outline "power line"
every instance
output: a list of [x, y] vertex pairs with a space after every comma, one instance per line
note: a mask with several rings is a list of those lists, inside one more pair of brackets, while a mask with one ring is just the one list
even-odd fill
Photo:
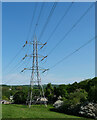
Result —
[[42, 37], [47, 26], [51, 17], [52, 16], [55, 9], [57, 5], [57, 1], [56, 3], [55, 1], [52, 7], [48, 17], [46, 21], [40, 34], [39, 39], [41, 40]]
[[36, 23], [38, 26], [40, 18], [45, 4], [45, 2], [43, 2], [41, 6], [40, 12]]
[[[37, 21], [34, 29], [33, 36], [35, 36], [34, 35], [36, 31], [36, 29], [39, 23], [40, 17], [44, 7], [45, 2], [43, 2], [41, 6], [40, 13], [39, 13]], [[33, 38], [33, 37], [32, 37], [32, 38]]]
[[[34, 17], [36, 12], [37, 6], [37, 5], [36, 3], [34, 10], [31, 22], [29, 32], [27, 38], [29, 37], [29, 34], [31, 31], [32, 26]], [[21, 66], [17, 67], [19, 65], [20, 65], [23, 60], [22, 60], [12, 68], [9, 72], [10, 72], [19, 68]], [[37, 24], [38, 24], [41, 14], [42, 11], [44, 6], [44, 2], [41, 7], [41, 8], [37, 21], [36, 25]], [[29, 51], [30, 46], [28, 49]], [[28, 53], [27, 51], [26, 55]], [[35, 32], [35, 29], [34, 30]], [[19, 50], [19, 52], [20, 52], [20, 51]], [[23, 63], [22, 62], [22, 64], [23, 64]]]
[[88, 41], [78, 48], [69, 54], [59, 61], [54, 65], [51, 67], [49, 68], [51, 69], [55, 67], [66, 59], [70, 57], [81, 49], [87, 45], [92, 42], [92, 41], [97, 39], [97, 35], [96, 37], [94, 37]]
[[[21, 74], [21, 78], [22, 77], [21, 73], [15, 73], [17, 74], [12, 74], [11, 78], [9, 79], [6, 80], [8, 81], [3, 82], [3, 81], [1, 82], [5, 85], [8, 85], [9, 83], [9, 85], [13, 83], [11, 82], [15, 82], [16, 83], [14, 79], [15, 78], [17, 78], [19, 74], [20, 76]], [[17, 81], [20, 85], [21, 81], [21, 80], [17, 80]], [[9, 78], [9, 76], [7, 77]], [[23, 77], [24, 77], [24, 76], [23, 75]]]
[[[20, 66], [17, 67], [15, 65], [13, 69], [12, 68], [10, 72], [12, 71], [18, 70], [25, 63], [23, 62]], [[12, 78], [14, 78], [14, 77], [11, 77], [11, 79], [7, 80], [4, 84], [7, 84], [9, 81], [13, 80]], [[27, 65], [29, 64], [29, 61], [32, 58], [30, 57], [27, 62], [26, 64], [26, 67], [27, 67]], [[21, 63], [21, 61], [18, 63], [18, 65]], [[18, 73], [16, 75], [18, 75]], [[15, 67], [16, 67], [16, 68]]]
[[46, 42], [48, 42], [52, 36], [53, 36], [57, 29], [60, 25], [62, 22], [62, 21], [64, 18], [68, 13], [72, 6], [74, 2], [72, 2], [65, 12], [64, 14], [60, 19], [56, 26], [50, 35]]
[[[37, 8], [37, 4], [36, 2], [34, 9], [32, 16], [32, 18], [29, 28], [28, 35], [26, 39], [28, 44], [30, 34], [32, 29], [32, 25], [34, 20]], [[31, 47], [28, 47], [27, 51], [29, 51], [29, 48]]]
[[[29, 28], [28, 34], [26, 39], [27, 41], [29, 39], [29, 36], [31, 32], [31, 29], [32, 29], [32, 24], [33, 24], [33, 21], [35, 16], [36, 10], [37, 9], [37, 3], [35, 4], [34, 11], [33, 11], [32, 19], [30, 24], [30, 26], [29, 26], [30, 28]], [[20, 65], [23, 60], [22, 60], [18, 64], [16, 64], [13, 69], [10, 70], [10, 73], [11, 71], [15, 70], [21, 67], [20, 66], [16, 68], [16, 66]], [[17, 56], [20, 53], [20, 51], [16, 54], [16, 56], [10, 61], [9, 65], [10, 65], [10, 63], [12, 63], [12, 62]], [[7, 68], [8, 68], [8, 65]], [[22, 48], [23, 49], [23, 48]], [[22, 63], [23, 64], [23, 63]], [[16, 69], [15, 68], [16, 68]]]
[[[29, 34], [31, 33], [31, 29], [32, 27], [33, 21], [36, 11], [37, 7], [37, 3], [36, 3], [33, 14], [31, 22], [30, 27], [28, 34], [27, 39], [29, 38]], [[18, 51], [18, 52], [9, 63], [7, 67], [8, 68], [13, 62], [21, 52], [21, 51], [23, 48]], [[42, 11], [44, 6], [44, 2], [41, 7], [40, 13], [38, 17], [37, 22], [36, 24], [38, 24], [41, 14]], [[36, 29], [36, 25], [35, 27], [34, 32]], [[20, 60], [19, 65], [21, 62]], [[55, 7], [55, 6], [54, 5], [54, 7]]]
[[13, 62], [21, 52], [23, 49], [22, 47], [17, 53], [11, 60], [5, 69], [6, 71], [8, 69], [10, 65], [12, 65]]
[[30, 39], [29, 38], [30, 33], [31, 33], [33, 21], [34, 19], [37, 7], [37, 3], [36, 2], [34, 9], [31, 22], [29, 28], [29, 30], [28, 35], [26, 40]]
[[[8, 73], [10, 73], [12, 71], [18, 70], [21, 66], [25, 64], [26, 63], [22, 60], [14, 66]], [[32, 58], [30, 57], [27, 62], [26, 67], [29, 63], [29, 60]]]
[[[8, 69], [11, 64], [12, 66], [13, 61], [15, 61], [15, 60], [19, 54], [20, 54], [23, 49], [22, 47], [12, 59], [9, 63], [5, 69], [6, 71]], [[28, 41], [29, 35], [31, 32], [33, 21], [36, 11], [37, 5], [36, 3], [34, 10], [31, 22], [30, 27], [27, 38]]]
[[61, 44], [62, 42], [68, 35], [77, 25], [88, 12], [93, 6], [95, 3], [91, 4], [90, 6], [84, 13], [75, 23], [74, 25], [73, 23], [73, 25], [69, 30], [62, 38], [51, 50], [48, 54], [49, 55], [56, 49], [59, 44], [60, 46], [60, 42]]
[[[18, 67], [16, 66], [19, 66], [23, 61], [23, 57], [19, 62], [12, 67], [12, 69], [11, 69], [6, 73], [10, 73], [11, 71], [15, 71]], [[27, 52], [24, 54], [27, 55], [28, 53], [28, 49]], [[17, 56], [16, 55], [16, 57], [17, 57]]]

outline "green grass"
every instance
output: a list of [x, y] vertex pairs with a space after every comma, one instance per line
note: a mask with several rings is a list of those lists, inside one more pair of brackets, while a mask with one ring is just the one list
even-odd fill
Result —
[[79, 118], [79, 117], [68, 115], [62, 113], [58, 113], [56, 112], [50, 111], [50, 108], [54, 108], [53, 107], [49, 105], [46, 107], [43, 105], [32, 105], [30, 109], [29, 108], [28, 106], [24, 105], [8, 104], [10, 105], [2, 105], [2, 117], [5, 118]]

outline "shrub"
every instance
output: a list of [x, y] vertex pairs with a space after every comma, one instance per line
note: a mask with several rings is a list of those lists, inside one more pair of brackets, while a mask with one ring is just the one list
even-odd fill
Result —
[[89, 91], [88, 96], [89, 101], [97, 103], [97, 94], [96, 96], [97, 90], [97, 84], [96, 86], [92, 86]]
[[27, 95], [23, 92], [21, 91], [19, 92], [18, 92], [14, 95], [13, 99], [15, 104], [25, 104], [27, 99]]
[[76, 114], [78, 112], [80, 105], [81, 104], [87, 100], [87, 97], [88, 95], [86, 91], [81, 89], [77, 89], [74, 93], [70, 93], [67, 99], [65, 98], [63, 99], [64, 101], [63, 105], [60, 107], [58, 111], [70, 114]]
[[8, 100], [7, 101], [9, 100], [6, 96], [2, 96], [3, 101], [4, 100]]

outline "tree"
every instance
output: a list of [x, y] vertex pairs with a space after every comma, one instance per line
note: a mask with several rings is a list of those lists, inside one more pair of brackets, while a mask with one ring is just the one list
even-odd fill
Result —
[[6, 96], [2, 96], [2, 99], [5, 100], [9, 101], [9, 100]]
[[17, 92], [14, 96], [13, 99], [15, 104], [25, 104], [27, 99], [27, 94], [23, 93], [25, 92], [19, 91], [21, 92]]
[[66, 98], [62, 100], [64, 100], [64, 101], [63, 105], [58, 109], [60, 110], [58, 111], [67, 113], [72, 114], [76, 114], [78, 112], [80, 104], [86, 101], [87, 100], [87, 96], [88, 94], [85, 90], [81, 89], [77, 89], [74, 93], [71, 93], [69, 94], [67, 100]]
[[52, 83], [48, 83], [45, 90], [45, 95], [47, 98], [49, 103], [53, 103], [54, 99], [54, 89], [51, 84]]
[[68, 99], [72, 101], [72, 105], [76, 105], [84, 102], [87, 100], [88, 94], [84, 89], [77, 89], [74, 93], [70, 93], [70, 94], [68, 98]]
[[93, 86], [92, 85], [89, 91], [88, 96], [89, 101], [97, 103], [97, 94], [96, 96], [97, 90], [97, 85]]
[[59, 86], [56, 91], [57, 91], [56, 94], [57, 97], [61, 96], [62, 97], [67, 97], [68, 95], [67, 91], [65, 87], [66, 86]]
[[6, 96], [9, 100], [10, 95], [10, 91], [8, 86], [7, 88], [6, 86], [2, 88], [2, 96]]

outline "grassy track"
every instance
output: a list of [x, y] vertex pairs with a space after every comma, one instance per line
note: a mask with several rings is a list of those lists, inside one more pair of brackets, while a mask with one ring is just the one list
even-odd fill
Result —
[[32, 105], [30, 109], [27, 107], [29, 106], [21, 105], [9, 104], [11, 105], [2, 105], [2, 114], [3, 118], [79, 118], [79, 117], [67, 115], [62, 113], [58, 113], [56, 112], [50, 111], [50, 108], [52, 108], [52, 106], [48, 106], [47, 108], [43, 105]]

